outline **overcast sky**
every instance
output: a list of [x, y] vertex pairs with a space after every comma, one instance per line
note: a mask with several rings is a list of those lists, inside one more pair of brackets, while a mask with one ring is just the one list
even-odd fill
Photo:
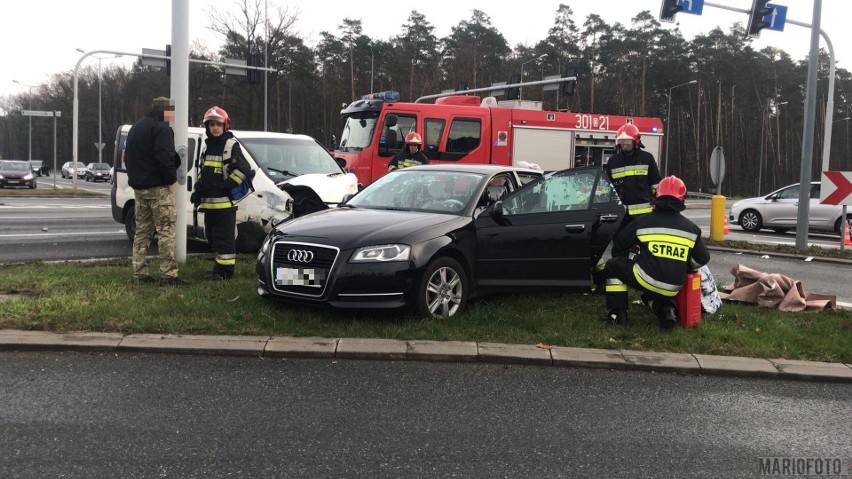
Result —
[[[0, 30], [2, 67], [0, 71], [0, 96], [29, 91], [13, 79], [27, 85], [36, 85], [46, 81], [50, 74], [72, 70], [81, 55], [75, 48], [141, 53], [142, 48], [163, 49], [171, 40], [171, 0], [77, 0], [4, 0], [4, 23]], [[522, 2], [496, 2], [481, 0], [431, 0], [423, 2], [328, 0], [267, 0], [270, 13], [279, 5], [299, 13], [295, 29], [313, 46], [323, 30], [338, 34], [338, 26], [344, 18], [362, 19], [364, 35], [385, 39], [399, 34], [412, 8], [418, 10], [434, 26], [437, 37], [448, 35], [452, 26], [470, 18], [472, 9], [478, 9], [489, 15], [493, 25], [506, 37], [511, 47], [520, 44], [533, 45], [546, 37], [560, 3], [568, 4], [574, 13], [574, 21], [581, 27], [587, 15], [594, 13], [609, 21], [629, 25], [630, 19], [642, 10], [648, 10], [657, 18], [662, 0], [616, 0], [602, 1], [580, 0], [537, 0]], [[834, 46], [838, 67], [852, 70], [852, 31], [847, 16], [852, 4], [847, 0], [823, 0], [821, 26]], [[702, 16], [679, 13], [676, 18], [684, 35], [689, 38], [719, 26], [726, 32], [735, 21], [747, 23], [747, 14], [705, 5]], [[210, 9], [237, 11], [234, 0], [190, 0], [190, 41], [202, 40], [214, 53], [222, 41], [208, 29]], [[764, 30], [755, 45], [757, 49], [770, 44], [787, 51], [795, 59], [803, 59], [809, 51], [810, 29], [788, 24], [783, 32]], [[813, 0], [776, 0], [777, 4], [788, 6], [787, 18], [809, 25], [813, 19]], [[714, 4], [749, 10], [752, 0], [713, 0]], [[101, 62], [129, 62], [131, 60], [112, 58]], [[674, 28], [674, 24], [663, 24], [667, 28]]]

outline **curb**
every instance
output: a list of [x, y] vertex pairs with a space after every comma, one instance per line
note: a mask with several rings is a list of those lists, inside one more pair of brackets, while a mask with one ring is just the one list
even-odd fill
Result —
[[577, 348], [541, 345], [522, 345], [473, 342], [344, 338], [190, 335], [133, 334], [80, 332], [63, 333], [11, 330], [0, 330], [0, 351], [101, 351], [272, 357], [377, 360], [413, 360], [439, 362], [470, 362], [592, 368], [703, 375], [786, 379], [810, 381], [852, 383], [852, 364], [796, 360], [751, 358], [682, 353]]

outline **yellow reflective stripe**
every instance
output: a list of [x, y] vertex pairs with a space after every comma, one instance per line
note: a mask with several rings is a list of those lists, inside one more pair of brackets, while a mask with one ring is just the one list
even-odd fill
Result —
[[237, 176], [237, 175], [233, 173], [228, 177], [232, 180], [238, 185], [242, 183], [243, 182], [243, 178], [241, 176]]
[[693, 241], [697, 241], [698, 235], [695, 233], [674, 228], [658, 227], [637, 228], [637, 235], [648, 235], [657, 234], [675, 236], [689, 239]]
[[685, 246], [689, 248], [693, 248], [695, 244], [694, 240], [689, 239], [677, 236], [662, 234], [637, 234], [637, 238], [644, 243], [656, 242], [661, 243], [670, 243]]
[[605, 292], [610, 293], [623, 292], [627, 292], [627, 285], [623, 284], [619, 285], [611, 285], [607, 284], [605, 287]]
[[233, 204], [229, 198], [225, 197], [218, 197], [214, 198], [202, 198], [198, 208], [205, 209], [224, 209], [229, 208], [233, 206]]
[[203, 167], [221, 168], [222, 164], [222, 160], [216, 161], [218, 160], [205, 160], [203, 163]]
[[649, 291], [655, 292], [664, 296], [671, 297], [676, 296], [680, 289], [680, 286], [673, 285], [656, 280], [647, 275], [640, 267], [638, 264], [634, 264], [633, 273], [634, 271], [634, 276], [639, 284]]
[[636, 210], [632, 210], [628, 211], [628, 214], [632, 216], [636, 216], [646, 214], [651, 212], [654, 210], [650, 207], [645, 208]]
[[639, 215], [649, 213], [653, 211], [653, 209], [649, 203], [639, 203], [627, 205], [628, 214], [633, 215]]
[[217, 257], [216, 256], [215, 261], [218, 264], [228, 266], [237, 264], [236, 263], [236, 259], [234, 258], [229, 259]]
[[615, 168], [611, 169], [611, 175], [613, 179], [618, 179], [631, 176], [648, 176], [648, 165], [630, 165], [625, 167]]

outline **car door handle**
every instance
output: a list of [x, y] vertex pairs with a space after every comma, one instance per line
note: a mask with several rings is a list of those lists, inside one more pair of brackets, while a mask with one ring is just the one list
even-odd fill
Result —
[[598, 215], [598, 218], [601, 223], [613, 223], [617, 221], [619, 217], [617, 214], [600, 214], [602, 215]]
[[567, 224], [569, 225], [565, 225], [565, 231], [569, 233], [580, 233], [584, 231], [585, 229], [585, 225], [583, 224]]

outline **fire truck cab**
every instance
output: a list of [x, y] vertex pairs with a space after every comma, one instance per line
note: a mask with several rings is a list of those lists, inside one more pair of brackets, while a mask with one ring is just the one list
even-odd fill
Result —
[[356, 174], [361, 185], [366, 186], [388, 172], [388, 162], [404, 147], [403, 140], [408, 132], [417, 131], [423, 138], [422, 150], [432, 163], [486, 163], [527, 166], [536, 165], [546, 171], [582, 166], [603, 165], [615, 152], [615, 132], [626, 123], [633, 123], [639, 128], [644, 146], [659, 162], [662, 143], [663, 126], [660, 119], [654, 118], [542, 110], [540, 101], [514, 100], [498, 101], [493, 97], [482, 98], [475, 95], [452, 95], [439, 98], [433, 103], [399, 102], [398, 92], [383, 92], [363, 96], [340, 111], [344, 130], [333, 154], [340, 161], [345, 159], [345, 169]]

